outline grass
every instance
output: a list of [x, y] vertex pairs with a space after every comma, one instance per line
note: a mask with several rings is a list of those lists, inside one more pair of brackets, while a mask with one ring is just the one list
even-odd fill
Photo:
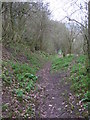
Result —
[[[84, 97], [85, 98], [87, 99], [87, 97], [85, 97], [90, 95], [89, 91], [88, 90], [88, 84], [89, 80], [86, 69], [86, 61], [87, 57], [84, 55], [80, 55], [80, 56], [76, 58], [73, 56], [67, 56], [63, 58], [58, 58], [58, 56], [54, 57], [53, 61], [52, 62], [52, 71], [54, 71], [67, 70], [67, 69], [73, 60], [75, 60], [75, 62], [72, 66], [71, 71], [71, 79], [70, 77], [72, 84], [71, 88], [75, 91], [78, 96], [79, 94], [84, 101]], [[90, 97], [88, 97], [89, 99]]]
[[90, 91], [88, 91], [88, 84], [89, 80], [86, 69], [86, 63], [87, 57], [84, 55], [82, 55], [78, 57], [75, 64], [72, 66], [71, 73], [71, 78], [70, 78], [72, 82], [71, 90], [72, 88], [75, 92], [77, 96], [79, 96], [82, 102], [86, 102], [85, 106], [86, 108], [89, 100], [90, 102]]
[[[13, 57], [12, 56], [11, 60], [3, 61], [2, 68], [3, 68], [2, 73], [3, 73], [2, 75], [3, 85], [11, 90], [13, 96], [12, 97], [14, 100], [14, 96], [21, 104], [24, 100], [25, 111], [26, 110], [24, 114], [23, 115], [27, 117], [28, 115], [33, 116], [34, 116], [33, 106], [29, 105], [31, 104], [31, 99], [33, 98], [30, 98], [31, 92], [33, 92], [35, 88], [35, 84], [38, 78], [37, 79], [36, 73], [43, 65], [46, 61], [52, 61], [52, 65], [51, 70], [53, 72], [64, 70], [67, 70], [69, 66], [72, 66], [71, 71], [71, 78], [72, 84], [71, 88], [75, 91], [76, 95], [79, 95], [82, 101], [85, 101], [90, 100], [90, 93], [88, 90], [88, 84], [89, 78], [88, 78], [85, 65], [86, 57], [87, 56], [83, 55], [77, 58], [74, 63], [73, 66], [69, 64], [71, 64], [75, 57], [72, 55], [67, 56], [63, 58], [59, 58], [58, 55], [50, 55], [44, 52], [40, 52], [40, 51], [34, 53], [30, 51], [30, 49], [28, 45], [27, 47], [24, 45], [18, 45], [15, 47], [16, 46], [11, 46], [13, 52], [11, 53]], [[24, 61], [26, 60], [21, 60], [21, 62], [17, 59], [21, 54], [24, 55], [24, 56], [28, 62]], [[4, 106], [3, 104], [3, 111], [5, 111], [5, 109], [9, 109], [9, 108], [6, 103]], [[19, 114], [21, 111], [19, 108], [18, 108], [17, 107]], [[14, 114], [12, 113], [10, 114], [12, 114], [11, 116]], [[23, 112], [23, 109], [22, 111]]]
[[[54, 71], [68, 70], [66, 69], [70, 66], [68, 65], [72, 66], [70, 68], [71, 70], [70, 75], [71, 73], [70, 77], [71, 83], [72, 81], [71, 89], [73, 89], [73, 90], [76, 94], [76, 96], [80, 96], [79, 97], [82, 102], [85, 102], [85, 107], [87, 107], [90, 102], [89, 103], [90, 99], [90, 91], [88, 91], [88, 88], [89, 78], [87, 74], [86, 67], [87, 62], [86, 64], [87, 57], [84, 55], [80, 55], [80, 56], [75, 58], [74, 56], [67, 56], [63, 58], [58, 58], [58, 56], [55, 56], [52, 61], [52, 67], [51, 71], [52, 71], [56, 72]], [[73, 62], [71, 61], [76, 61], [71, 65], [69, 65]]]
[[[47, 61], [48, 61], [50, 55], [47, 53], [43, 51], [39, 51], [31, 52], [30, 47], [31, 46], [20, 44], [14, 44], [16, 45], [11, 45], [10, 50], [11, 48], [10, 53], [11, 51], [11, 57], [12, 57], [10, 61], [12, 60], [13, 62], [14, 60], [18, 62], [19, 60], [17, 59], [20, 59], [20, 62], [25, 63], [27, 63], [32, 66], [32, 68], [36, 69], [36, 71], [40, 69], [45, 63]], [[21, 59], [23, 58], [19, 56], [23, 56], [24, 59]]]
[[[35, 84], [37, 80], [38, 79], [36, 75], [35, 75], [37, 70], [35, 66], [30, 66], [29, 64], [23, 63], [12, 61], [3, 61], [3, 68], [2, 66], [3, 70], [2, 73], [3, 86], [6, 86], [8, 90], [9, 93], [9, 89], [11, 91], [10, 96], [7, 96], [12, 98], [12, 100], [17, 101], [21, 104], [21, 103], [25, 104], [23, 105], [25, 108], [25, 113], [23, 115], [24, 117], [28, 115], [29, 113], [29, 116], [34, 116], [35, 113], [34, 113], [33, 109], [32, 109], [30, 113], [28, 106], [30, 104], [35, 104], [32, 102], [30, 102], [34, 99], [31, 97], [30, 96], [34, 90], [35, 88]], [[5, 105], [3, 105], [3, 112], [6, 111], [7, 113], [6, 108], [7, 106]], [[21, 115], [19, 106], [18, 104], [17, 109], [18, 109], [18, 113], [20, 113]], [[10, 103], [8, 104], [12, 107], [13, 106], [15, 109], [14, 104], [12, 105], [11, 106]], [[8, 108], [8, 110], [9, 112], [12, 108]], [[15, 96], [17, 100], [14, 99]], [[29, 107], [32, 108], [34, 108], [31, 106]], [[13, 112], [12, 115], [10, 116], [13, 116]], [[8, 113], [6, 114], [10, 115]], [[23, 114], [23, 109], [22, 112]]]
[[[4, 64], [4, 66], [2, 78], [3, 79], [3, 83], [10, 86], [11, 85], [12, 85], [14, 81], [16, 83], [14, 83], [15, 85], [13, 89], [14, 90], [16, 95], [18, 96], [16, 97], [21, 97], [19, 98], [23, 97], [24, 94], [26, 94], [26, 92], [30, 92], [31, 89], [34, 89], [34, 85], [37, 79], [37, 76], [35, 75], [36, 69], [30, 67], [29, 65], [25, 64], [21, 64], [18, 62], [14, 63], [10, 61], [6, 62], [4, 62], [3, 66]], [[11, 68], [12, 72], [11, 74], [10, 69], [8, 71], [8, 67]], [[12, 80], [15, 79], [15, 81]]]
[[63, 69], [66, 70], [70, 64], [73, 58], [74, 58], [73, 55], [69, 55], [71, 56], [67, 56], [63, 58], [59, 58], [58, 56], [55, 56], [52, 61], [52, 71], [58, 71]]
[[[16, 82], [20, 85], [17, 87], [21, 87], [19, 88], [21, 89], [25, 88], [25, 90], [23, 90], [23, 91], [27, 90], [25, 91], [30, 91], [31, 87], [32, 89], [34, 85], [37, 78], [37, 76], [35, 75], [38, 70], [42, 67], [44, 63], [48, 60], [49, 54], [46, 54], [48, 53], [37, 51], [39, 52], [31, 52], [29, 46], [28, 46], [21, 44], [17, 44], [16, 46], [12, 45], [11, 44], [10, 50], [11, 48], [13, 52], [9, 51], [11, 52], [11, 56], [14, 56], [10, 59], [12, 60], [3, 61], [3, 75], [2, 73], [3, 83], [6, 83], [4, 84], [8, 85], [12, 84], [13, 80], [14, 77], [15, 81]], [[19, 55], [22, 55], [20, 54], [24, 55], [25, 59], [26, 58], [24, 62], [23, 59], [21, 62], [17, 60], [19, 59], [16, 58], [20, 57]], [[20, 95], [22, 94], [23, 96], [23, 93], [22, 90], [17, 90], [17, 92], [16, 92], [18, 95], [18, 97], [20, 93]], [[27, 59], [28, 62], [26, 62]], [[16, 56], [18, 55], [18, 57]]]
[[[10, 103], [8, 103], [10, 107], [6, 106], [6, 102], [3, 106], [3, 112], [6, 112], [7, 115], [8, 113], [8, 117], [10, 112], [10, 116], [17, 116], [19, 114], [23, 114], [24, 117], [33, 117], [35, 115], [34, 110], [34, 106], [33, 93], [36, 88], [35, 84], [38, 78], [37, 79], [36, 73], [43, 65], [48, 59], [49, 55], [47, 53], [38, 51], [39, 52], [31, 52], [29, 47], [27, 45], [27, 47], [23, 45], [18, 45], [15, 47], [16, 46], [11, 46], [12, 52], [11, 50], [9, 51], [11, 55], [9, 60], [4, 60], [2, 64], [2, 77], [4, 89], [5, 93], [10, 93], [8, 97], [12, 98], [12, 99], [14, 102], [14, 104], [12, 104], [12, 100]], [[18, 105], [17, 106], [18, 114], [16, 110], [15, 109], [13, 113], [12, 110], [11, 112], [12, 108], [16, 109], [15, 104], [16, 101], [18, 101]], [[22, 55], [24, 56], [24, 59], [20, 61], [17, 59], [21, 57], [19, 56]], [[23, 104], [23, 106], [21, 107], [24, 107], [25, 111], [23, 111], [23, 108], [21, 108], [20, 109], [19, 104]], [[5, 102], [8, 101], [7, 99]], [[7, 112], [6, 110], [7, 108]]]
[[27, 58], [28, 61], [29, 59], [29, 62], [32, 66], [38, 70], [39, 70], [48, 59], [48, 55], [46, 53], [42, 52], [38, 51], [40, 52], [30, 53], [32, 54], [28, 53], [25, 53], [25, 54]]

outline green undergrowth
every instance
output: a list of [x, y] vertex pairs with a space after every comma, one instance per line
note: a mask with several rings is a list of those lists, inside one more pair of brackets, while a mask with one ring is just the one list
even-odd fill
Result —
[[65, 56], [67, 57], [59, 58], [57, 55], [53, 58], [52, 63], [52, 70], [50, 71], [57, 71], [62, 70], [66, 70], [72, 61], [72, 59], [75, 57], [73, 55]]
[[[2, 107], [2, 111], [7, 113], [8, 117], [18, 116], [20, 113], [20, 116], [27, 117], [31, 117], [35, 116], [34, 105], [33, 106], [34, 102], [34, 101], [32, 96], [33, 92], [35, 89], [35, 84], [37, 80], [38, 79], [36, 75], [35, 75], [37, 70], [35, 70], [37, 69], [30, 66], [30, 65], [17, 62], [13, 62], [9, 61], [5, 62], [4, 60], [3, 65], [2, 77], [4, 89], [4, 91], [8, 92], [6, 91], [10, 92], [9, 93], [8, 97], [12, 99], [8, 104], [7, 108], [4, 106], [6, 106], [8, 101], [7, 99], [7, 95], [6, 98], [5, 102], [6, 100], [7, 102], [5, 103], [4, 103]], [[18, 105], [16, 107], [16, 101], [18, 101]], [[19, 104], [23, 104], [22, 107], [20, 107], [21, 105]], [[15, 112], [12, 112], [12, 108], [13, 108], [13, 111]], [[14, 101], [13, 105], [12, 102], [12, 101]], [[17, 112], [16, 110], [17, 107]], [[24, 112], [23, 110], [24, 107]], [[10, 105], [11, 107], [9, 107]]]
[[[16, 46], [11, 46], [11, 48], [9, 50], [10, 55], [10, 59], [6, 60], [5, 59], [2, 63], [2, 74], [3, 88], [5, 93], [8, 92], [9, 94], [9, 96], [8, 97], [12, 99], [13, 100], [8, 103], [8, 107], [7, 104], [8, 100], [6, 95], [6, 99], [5, 102], [7, 103], [3, 103], [3, 107], [2, 105], [3, 110], [2, 111], [9, 115], [10, 112], [10, 116], [18, 116], [19, 114], [25, 117], [34, 117], [35, 113], [33, 109], [34, 109], [34, 98], [33, 92], [34, 92], [36, 88], [35, 84], [38, 78], [37, 78], [36, 74], [38, 70], [42, 68], [46, 61], [48, 61], [49, 56], [50, 55], [44, 52], [39, 51], [31, 52], [29, 46], [22, 45], [18, 45]], [[18, 103], [17, 108], [16, 106], [16, 101], [18, 101]], [[24, 104], [22, 105], [21, 109], [20, 107], [21, 105], [18, 104]], [[12, 104], [12, 101], [14, 101], [14, 104]], [[14, 112], [11, 111], [12, 108]], [[17, 111], [16, 112], [16, 107], [17, 109]], [[9, 107], [10, 105], [11, 107]], [[24, 107], [24, 111], [23, 109]]]
[[13, 86], [13, 82], [14, 84], [14, 86], [13, 91], [14, 89], [17, 96], [18, 97], [24, 97], [22, 96], [26, 93], [24, 92], [30, 92], [30, 90], [34, 89], [34, 85], [37, 79], [37, 76], [35, 74], [36, 70], [28, 65], [26, 64], [22, 64], [18, 62], [15, 63], [10, 61], [6, 61], [8, 62], [3, 62], [3, 75], [2, 73], [3, 84], [5, 84], [7, 86]]
[[[10, 60], [6, 60], [6, 62], [4, 59], [2, 66], [3, 64], [3, 73], [2, 78], [3, 76], [3, 82], [7, 84], [5, 85], [9, 85], [12, 84], [12, 80], [13, 76], [15, 78], [15, 82], [16, 82], [20, 85], [17, 87], [22, 87], [26, 89], [31, 89], [31, 86], [33, 86], [35, 81], [37, 77], [35, 75], [37, 71], [41, 68], [48, 59], [49, 58], [49, 54], [42, 51], [39, 51], [31, 52], [30, 47], [22, 44], [18, 44], [16, 45], [11, 45], [9, 49], [11, 59]], [[27, 84], [27, 85], [25, 84], [26, 82]]]
[[54, 72], [56, 71], [67, 70], [67, 68], [70, 68], [70, 76], [69, 80], [70, 78], [72, 85], [71, 83], [71, 88], [75, 93], [77, 97], [78, 97], [80, 101], [84, 103], [84, 107], [87, 111], [88, 108], [90, 111], [90, 91], [88, 90], [89, 82], [90, 84], [89, 79], [90, 79], [87, 74], [86, 63], [87, 65], [87, 56], [85, 55], [76, 56], [74, 55], [68, 56], [61, 58], [60, 58], [56, 55], [57, 56], [53, 57], [52, 62], [52, 67], [51, 71]]
[[31, 52], [30, 48], [31, 47], [26, 45], [20, 44], [16, 44], [18, 45], [12, 45], [10, 46], [11, 50], [11, 53], [13, 57], [12, 58], [13, 61], [14, 57], [16, 61], [19, 61], [23, 63], [27, 62], [29, 64], [35, 68], [35, 66], [38, 71], [44, 64], [48, 59], [49, 58], [49, 54], [45, 52], [41, 51], [39, 51]]
[[90, 105], [90, 91], [88, 91], [89, 78], [87, 74], [86, 65], [87, 57], [84, 55], [80, 55], [78, 58], [78, 56], [76, 57], [75, 55], [71, 55], [69, 56], [65, 56], [67, 57], [60, 58], [57, 56], [55, 56], [52, 60], [52, 66], [51, 70], [52, 72], [64, 70], [68, 70], [67, 69], [70, 65], [70, 78], [69, 78], [71, 81], [72, 82], [71, 89], [73, 89], [73, 90], [82, 102], [85, 102], [85, 107], [86, 109], [89, 103]]
[[[71, 69], [71, 78], [70, 78], [72, 82], [72, 84], [71, 88], [75, 91], [77, 96], [79, 96], [82, 102], [87, 102], [90, 101], [90, 91], [88, 91], [88, 84], [89, 80], [86, 69], [86, 63], [87, 57], [84, 55], [80, 55], [82, 56], [78, 57]], [[87, 103], [85, 105], [85, 107], [87, 107]]]

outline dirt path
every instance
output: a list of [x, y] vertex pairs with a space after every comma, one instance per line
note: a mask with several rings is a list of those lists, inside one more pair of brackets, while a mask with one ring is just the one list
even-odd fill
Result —
[[37, 103], [36, 106], [36, 116], [38, 117], [45, 118], [49, 117], [47, 118], [71, 118], [82, 117], [81, 113], [83, 112], [79, 111], [79, 106], [75, 104], [79, 103], [78, 102], [77, 100], [76, 102], [76, 97], [72, 94], [70, 88], [70, 84], [68, 83], [66, 78], [68, 78], [69, 74], [68, 70], [67, 72], [65, 72], [63, 71], [59, 73], [51, 74], [50, 71], [51, 64], [49, 61], [43, 68], [43, 69], [38, 72], [37, 75], [38, 77], [39, 75], [39, 83], [38, 81], [37, 85], [39, 89], [39, 91], [36, 96]]

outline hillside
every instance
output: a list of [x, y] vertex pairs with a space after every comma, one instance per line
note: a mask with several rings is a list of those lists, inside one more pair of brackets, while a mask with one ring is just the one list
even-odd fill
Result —
[[[37, 116], [42, 117], [71, 117], [69, 118], [76, 117], [83, 117], [87, 116], [87, 103], [83, 103], [84, 99], [87, 99], [88, 92], [87, 89], [87, 80], [88, 78], [85, 73], [85, 63], [82, 61], [85, 61], [85, 56], [76, 57], [75, 55], [64, 57], [66, 58], [61, 58], [57, 55], [50, 55], [44, 52], [40, 52], [40, 51], [34, 53], [30, 51], [28, 46], [25, 46], [21, 47], [20, 45], [21, 50], [19, 47], [10, 48], [6, 48], [3, 46], [3, 65], [2, 69], [3, 69], [2, 75], [3, 85], [3, 92], [2, 99], [3, 103], [2, 107], [3, 115], [4, 118], [8, 117], [12, 117], [13, 118], [17, 116], [20, 117], [27, 117], [29, 118]], [[59, 96], [57, 97], [62, 96], [59, 98], [57, 98], [56, 94]], [[55, 99], [54, 103], [53, 104], [53, 99]], [[53, 92], [49, 92], [50, 89]], [[49, 112], [47, 110], [50, 108]], [[56, 103], [56, 108], [55, 106]], [[44, 110], [43, 108], [44, 105]], [[43, 112], [46, 111], [45, 113]]]
[[[1, 18], [1, 28], [0, 47], [2, 54], [2, 56], [0, 52], [2, 59], [2, 65], [0, 68], [2, 68], [2, 72], [1, 76], [2, 80], [1, 90], [2, 94], [2, 119], [9, 119], [36, 118], [34, 119], [43, 118], [74, 118], [74, 119], [78, 118], [88, 119], [90, 116], [90, 79], [89, 81], [90, 75], [90, 37], [90, 2], [86, 1], [87, 0], [82, 1], [76, 0], [65, 1], [53, 0], [54, 1], [48, 0], [39, 0], [31, 1], [27, 2], [19, 0], [18, 2], [1, 2], [0, 16]], [[52, 6], [54, 2], [55, 4], [51, 11], [51, 6]], [[62, 15], [63, 11], [66, 14]]]
[[[26, 115], [28, 110], [29, 109], [34, 109], [34, 103], [30, 102], [33, 100], [33, 102], [35, 102], [33, 96], [34, 98], [33, 91], [34, 93], [35, 83], [37, 79], [36, 72], [40, 69], [47, 60], [47, 54], [39, 52], [35, 53], [32, 53], [29, 49], [24, 46], [23, 45], [23, 49], [20, 49], [18, 47], [14, 49], [8, 48], [10, 49], [3, 47], [2, 52], [3, 56], [2, 71], [3, 89], [3, 93], [2, 97], [3, 105], [2, 104], [3, 115], [5, 118], [14, 116], [13, 117], [22, 113], [25, 117], [25, 113]], [[34, 115], [33, 110], [31, 110], [30, 116]], [[22, 48], [22, 46], [20, 46], [21, 48]], [[22, 100], [22, 104], [21, 102]], [[24, 114], [23, 112], [24, 110]]]

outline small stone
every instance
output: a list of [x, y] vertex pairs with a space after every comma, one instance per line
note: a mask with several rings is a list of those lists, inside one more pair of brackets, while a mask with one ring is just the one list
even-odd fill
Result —
[[69, 106], [67, 105], [65, 105], [65, 108]]
[[83, 109], [79, 109], [79, 113], [81, 110]]
[[72, 96], [71, 92], [70, 94], [69, 92], [69, 96]]
[[78, 106], [79, 104], [80, 103], [75, 104]]
[[52, 99], [55, 99], [53, 96]]
[[61, 104], [64, 105], [66, 103], [64, 102]]
[[50, 105], [49, 103], [49, 107], [52, 107], [51, 103]]

